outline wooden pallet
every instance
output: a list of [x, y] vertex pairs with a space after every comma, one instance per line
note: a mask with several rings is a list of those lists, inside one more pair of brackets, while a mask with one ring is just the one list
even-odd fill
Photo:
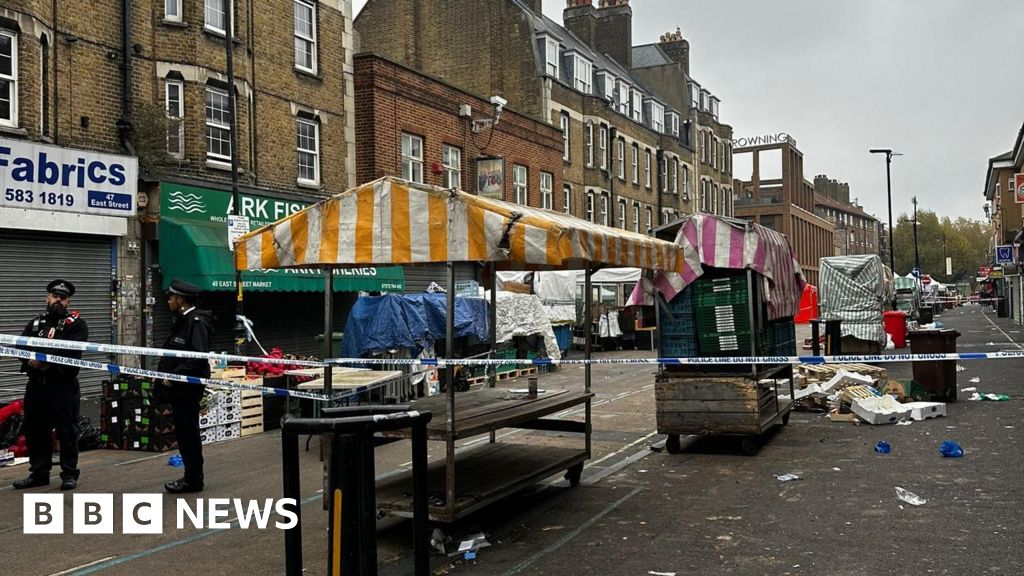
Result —
[[808, 384], [825, 382], [833, 377], [841, 370], [866, 375], [872, 378], [876, 383], [883, 382], [887, 382], [888, 378], [887, 369], [867, 364], [826, 364], [820, 365], [802, 364], [797, 366], [797, 374], [802, 380]]
[[263, 396], [260, 392], [248, 391], [242, 391], [241, 400], [241, 427], [240, 436], [243, 437], [264, 432], [263, 421]]

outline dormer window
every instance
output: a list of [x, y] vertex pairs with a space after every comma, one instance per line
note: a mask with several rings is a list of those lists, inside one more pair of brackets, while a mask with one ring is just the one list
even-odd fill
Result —
[[701, 89], [700, 94], [700, 111], [708, 112], [710, 108], [710, 93], [706, 90]]
[[709, 104], [710, 102], [709, 110], [713, 117], [717, 119], [719, 115], [719, 104], [720, 102], [718, 98], [713, 96], [709, 96]]
[[628, 84], [621, 80], [617, 80], [616, 84], [617, 96], [617, 106], [619, 113], [629, 117], [629, 109], [630, 99], [629, 101], [630, 88]]
[[679, 115], [673, 111], [668, 111], [665, 115], [665, 122], [667, 133], [677, 137], [679, 136]]
[[559, 44], [557, 40], [551, 37], [544, 36], [539, 39], [545, 62], [545, 74], [554, 78], [559, 78], [559, 60], [560, 56], [559, 49]]
[[643, 121], [642, 108], [643, 96], [641, 92], [635, 89], [631, 89], [631, 117], [635, 122], [642, 123]]
[[614, 103], [615, 94], [616, 80], [614, 76], [605, 71], [599, 71], [595, 73], [596, 89], [596, 93], [602, 96], [606, 102], [610, 102]]
[[589, 95], [592, 91], [592, 65], [590, 61], [584, 58], [578, 52], [571, 52], [568, 56], [567, 61], [572, 70], [567, 71], [572, 79], [574, 88]]
[[700, 85], [692, 82], [690, 84], [690, 88], [691, 106], [693, 109], [700, 110], [700, 98], [701, 90]]
[[665, 113], [664, 106], [652, 99], [644, 99], [644, 123], [650, 128], [660, 134], [665, 132]]

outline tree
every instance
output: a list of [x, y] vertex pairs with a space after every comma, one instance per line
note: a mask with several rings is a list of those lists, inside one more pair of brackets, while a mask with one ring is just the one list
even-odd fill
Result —
[[[979, 266], [985, 265], [989, 240], [986, 227], [981, 221], [961, 217], [954, 221], [945, 216], [941, 221], [933, 211], [919, 209], [917, 230], [920, 265], [923, 272], [944, 283], [972, 280]], [[912, 215], [901, 214], [893, 231], [894, 257], [897, 274], [906, 275], [914, 268], [915, 260]], [[952, 258], [952, 274], [946, 276], [945, 257]]]

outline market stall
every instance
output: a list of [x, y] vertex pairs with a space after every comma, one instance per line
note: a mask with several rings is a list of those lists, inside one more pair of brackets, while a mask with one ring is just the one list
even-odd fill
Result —
[[819, 263], [820, 277], [820, 307], [822, 320], [841, 320], [842, 349], [845, 354], [879, 354], [886, 344], [886, 336], [883, 325], [883, 311], [893, 299], [893, 278], [888, 268], [884, 266], [877, 255], [854, 255], [821, 258]]
[[[603, 264], [683, 272], [680, 246], [647, 236], [601, 226], [558, 213], [389, 178], [383, 178], [335, 196], [240, 238], [236, 243], [236, 265], [239, 270], [300, 267], [342, 268], [377, 264], [410, 265], [444, 262], [448, 265], [446, 305], [446, 350], [453, 350], [455, 307], [453, 262], [466, 261], [487, 263], [491, 277], [497, 268], [581, 268], [588, 271]], [[564, 469], [572, 485], [578, 482], [584, 461], [590, 457], [591, 387], [589, 364], [581, 388], [551, 389], [534, 397], [496, 388], [493, 372], [489, 387], [456, 394], [452, 381], [453, 367], [445, 367], [446, 395], [414, 402], [417, 409], [431, 410], [436, 416], [428, 428], [428, 438], [445, 442], [445, 458], [431, 465], [431, 519], [450, 523], [481, 507]], [[495, 429], [514, 427], [581, 433], [584, 440], [582, 447], [542, 446], [496, 442]], [[378, 487], [378, 507], [383, 511], [399, 515], [411, 515], [410, 478], [394, 477]], [[585, 405], [584, 423], [542, 418], [577, 405]], [[455, 441], [490, 432], [491, 441], [455, 453]], [[324, 378], [324, 392], [330, 394], [330, 376]], [[325, 315], [325, 334], [333, 333]]]
[[[788, 240], [780, 233], [743, 220], [702, 214], [688, 216], [656, 230], [659, 237], [671, 238], [684, 249], [686, 264], [683, 274], [663, 273], [653, 279], [658, 295], [659, 344], [662, 357], [795, 355], [796, 349], [794, 320], [806, 283]], [[779, 398], [779, 380], [789, 380], [789, 398], [793, 396], [792, 367], [788, 364], [766, 365], [738, 364], [734, 365], [687, 365], [662, 369], [655, 384], [658, 433], [668, 434], [667, 451], [674, 453], [680, 451], [680, 435], [736, 436], [745, 453], [756, 453], [760, 436], [775, 424], [788, 422], [791, 402]], [[645, 296], [645, 288], [634, 290], [633, 302]]]

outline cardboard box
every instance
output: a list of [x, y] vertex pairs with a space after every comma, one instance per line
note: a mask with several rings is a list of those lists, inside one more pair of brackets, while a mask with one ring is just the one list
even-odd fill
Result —
[[945, 416], [946, 414], [946, 407], [945, 403], [935, 402], [912, 402], [903, 404], [903, 406], [910, 409], [910, 415], [913, 420], [918, 421]]
[[880, 397], [862, 398], [855, 398], [851, 405], [852, 412], [867, 423], [875, 425], [882, 424], [893, 424], [908, 417], [911, 409], [896, 401], [895, 397], [884, 395]]

